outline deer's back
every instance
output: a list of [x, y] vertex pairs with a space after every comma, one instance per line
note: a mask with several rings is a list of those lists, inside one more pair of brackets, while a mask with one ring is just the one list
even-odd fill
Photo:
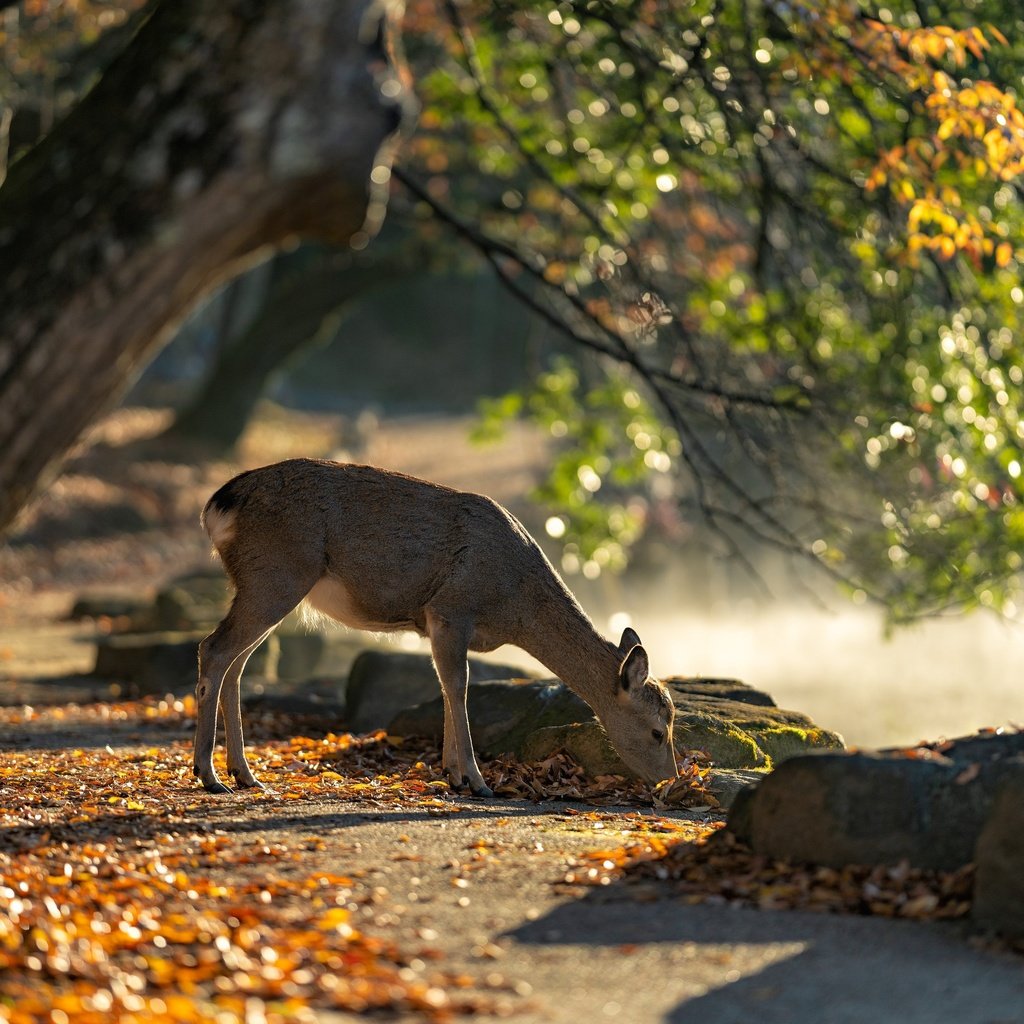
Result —
[[316, 566], [320, 577], [339, 583], [365, 619], [377, 626], [418, 624], [414, 614], [431, 603], [446, 599], [484, 614], [511, 607], [525, 589], [550, 586], [557, 578], [535, 542], [512, 515], [489, 498], [372, 467], [310, 460], [292, 460], [244, 473], [230, 481], [211, 498], [205, 513], [208, 525], [216, 515], [224, 525], [224, 546], [210, 532], [235, 583], [249, 564]]

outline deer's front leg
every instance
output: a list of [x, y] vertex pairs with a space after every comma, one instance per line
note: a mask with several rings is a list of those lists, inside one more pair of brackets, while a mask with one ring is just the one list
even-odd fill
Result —
[[484, 781], [474, 754], [468, 720], [467, 703], [469, 673], [468, 660], [468, 630], [452, 623], [443, 616], [427, 610], [427, 629], [431, 644], [434, 662], [443, 691], [445, 707], [445, 727], [442, 762], [453, 786], [467, 785], [475, 796], [490, 797], [494, 795]]
[[463, 771], [458, 758], [458, 751], [455, 736], [455, 726], [450, 704], [447, 694], [442, 685], [442, 692], [444, 715], [442, 758], [442, 768], [454, 788], [462, 785]]

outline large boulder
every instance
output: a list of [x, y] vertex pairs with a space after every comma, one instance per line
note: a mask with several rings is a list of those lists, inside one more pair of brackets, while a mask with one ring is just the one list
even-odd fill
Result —
[[[508, 753], [520, 754], [522, 745], [528, 736], [549, 726], [585, 721], [593, 715], [582, 700], [556, 680], [516, 680], [508, 681], [482, 680], [470, 686], [467, 700], [468, 712], [475, 749], [483, 756], [495, 756]], [[396, 735], [417, 735], [440, 740], [443, 734], [444, 713], [442, 699], [438, 697], [399, 711], [389, 722], [388, 731]]]
[[[194, 689], [197, 681], [197, 648], [203, 633], [163, 631], [154, 633], [138, 633], [116, 634], [103, 638], [98, 642], [96, 662], [92, 674], [97, 677], [115, 680], [125, 686], [128, 693], [138, 695], [184, 694]], [[275, 678], [278, 650], [275, 636], [271, 637], [253, 652], [247, 664], [246, 674]]]
[[[359, 655], [373, 642], [372, 638], [360, 632], [330, 626], [322, 631], [310, 631], [301, 624], [288, 619], [276, 632], [280, 650], [277, 674], [281, 680], [300, 680], [320, 676], [347, 677]], [[343, 685], [338, 694], [344, 694]]]
[[[434, 699], [441, 715], [441, 726], [435, 729], [431, 725], [403, 730], [399, 734], [411, 735], [440, 736], [443, 725], [443, 707], [440, 696], [440, 687], [430, 656], [412, 653], [395, 653], [371, 650], [362, 652], [352, 664], [346, 691], [346, 723], [356, 733], [388, 727], [402, 710]], [[522, 668], [490, 663], [471, 658], [469, 662], [470, 674], [470, 706], [477, 704], [474, 694], [476, 684], [483, 680], [504, 680], [524, 677]]]
[[994, 930], [1010, 938], [1024, 939], [1024, 763], [1019, 774], [1006, 780], [996, 795], [987, 820], [978, 840], [975, 852], [976, 870], [972, 911], [973, 918], [982, 928]]
[[976, 842], [990, 814], [997, 790], [1008, 780], [1024, 776], [1024, 762], [1011, 752], [1016, 745], [998, 744], [990, 750], [971, 741], [958, 748], [953, 744], [944, 744], [942, 751], [926, 748], [876, 753], [824, 753], [793, 758], [780, 765], [753, 790], [743, 794], [730, 811], [729, 828], [758, 853], [837, 867], [849, 864], [894, 864], [906, 859], [915, 867], [952, 870], [972, 861]]
[[741, 703], [771, 707], [777, 707], [775, 700], [767, 693], [735, 679], [704, 677], [690, 677], [674, 676], [664, 680], [666, 685], [677, 688], [689, 698], [707, 698], [715, 700], [733, 700]]
[[[807, 716], [773, 707], [768, 696], [732, 681], [672, 679], [665, 681], [677, 709], [676, 748], [681, 752], [703, 750], [717, 766], [731, 768], [765, 768], [775, 759], [817, 748], [842, 748], [842, 738], [816, 726]], [[525, 683], [483, 682], [470, 688], [468, 702], [470, 723], [476, 749], [485, 756], [508, 754], [527, 759], [542, 759], [558, 749], [566, 749], [591, 774], [631, 774], [614, 751], [588, 705], [558, 680], [538, 680]], [[443, 703], [437, 698], [401, 712], [387, 725], [390, 732], [400, 735], [423, 735], [439, 738], [443, 730]], [[726, 691], [730, 697], [716, 695]]]

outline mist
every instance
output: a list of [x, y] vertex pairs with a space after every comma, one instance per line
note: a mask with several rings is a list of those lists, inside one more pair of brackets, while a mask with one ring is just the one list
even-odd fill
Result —
[[899, 629], [886, 639], [881, 613], [856, 607], [834, 611], [814, 610], [802, 605], [734, 612], [633, 615], [653, 659], [653, 670], [664, 673], [736, 678], [770, 693], [779, 705], [806, 713], [820, 725], [840, 732], [849, 745], [867, 748], [904, 745], [1009, 725], [1024, 726], [1024, 696], [1019, 667], [1024, 660], [1024, 630], [985, 613], [924, 622]]

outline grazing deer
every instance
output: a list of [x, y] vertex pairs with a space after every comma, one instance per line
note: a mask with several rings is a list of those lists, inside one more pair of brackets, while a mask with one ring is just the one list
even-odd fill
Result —
[[208, 792], [227, 793], [212, 763], [218, 703], [224, 715], [228, 769], [239, 788], [259, 786], [245, 759], [238, 684], [248, 656], [301, 601], [349, 627], [373, 631], [412, 630], [429, 639], [444, 701], [443, 768], [453, 786], [467, 785], [476, 796], [490, 796], [473, 752], [467, 712], [468, 651], [489, 651], [511, 642], [543, 663], [592, 707], [625, 763], [651, 784], [677, 775], [672, 735], [674, 707], [665, 687], [649, 678], [648, 657], [635, 632], [626, 628], [618, 646], [602, 638], [528, 532], [507, 510], [489, 498], [366, 466], [298, 458], [242, 473], [220, 488], [207, 503], [201, 519], [237, 591], [229, 613], [200, 645], [194, 772]]

